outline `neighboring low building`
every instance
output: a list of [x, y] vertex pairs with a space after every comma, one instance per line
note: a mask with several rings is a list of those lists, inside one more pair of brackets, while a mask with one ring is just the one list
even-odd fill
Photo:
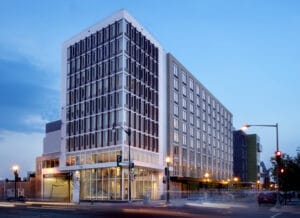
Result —
[[34, 198], [36, 197], [36, 193], [35, 184], [36, 182], [34, 173], [29, 173], [27, 177], [22, 180], [19, 177], [19, 180], [15, 182], [15, 180], [3, 179], [5, 180], [0, 180], [0, 200], [4, 200], [13, 199], [15, 198], [15, 185], [16, 185], [17, 194], [17, 198], [20, 198], [24, 197], [29, 199]]
[[262, 150], [259, 136], [256, 134], [251, 134], [246, 136], [247, 153], [248, 161], [247, 163], [248, 167], [248, 181], [251, 182], [256, 183], [259, 179], [260, 181], [260, 153]]
[[246, 137], [246, 133], [241, 130], [237, 130], [239, 131], [233, 131], [233, 174], [234, 176], [239, 178], [241, 182], [247, 182], [248, 180], [248, 161], [247, 152]]
[[36, 189], [41, 191], [37, 191], [37, 198], [45, 199], [50, 200], [55, 200], [70, 201], [70, 187], [71, 185], [68, 172], [62, 172], [58, 170], [59, 165], [60, 151], [61, 129], [61, 121], [60, 120], [52, 122], [46, 124], [46, 133], [43, 144], [43, 152], [42, 156], [36, 159], [36, 181], [37, 179]]
[[234, 148], [233, 157], [234, 161], [233, 162], [234, 176], [238, 178], [240, 182], [248, 183], [255, 185], [260, 178], [260, 152], [262, 151], [262, 147], [260, 143], [260, 137], [256, 134], [251, 134], [247, 135], [244, 131], [239, 130], [233, 132], [233, 140]]

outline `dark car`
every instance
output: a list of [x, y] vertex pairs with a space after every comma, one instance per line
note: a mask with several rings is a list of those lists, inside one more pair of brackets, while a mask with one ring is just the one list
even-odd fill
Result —
[[18, 196], [17, 198], [13, 197], [9, 197], [5, 200], [12, 202], [13, 201], [19, 201], [23, 202], [27, 200], [26, 199], [24, 196]]
[[257, 197], [258, 203], [259, 205], [263, 203], [266, 203], [275, 204], [277, 199], [277, 193], [275, 192], [261, 192]]

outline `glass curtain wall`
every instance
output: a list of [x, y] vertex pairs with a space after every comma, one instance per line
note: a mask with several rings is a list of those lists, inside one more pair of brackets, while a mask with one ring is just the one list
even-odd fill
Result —
[[[113, 167], [110, 168], [104, 168], [83, 170], [80, 172], [81, 174], [80, 178], [82, 178], [80, 182], [80, 200], [128, 200], [128, 169], [124, 168], [123, 171], [121, 168]], [[134, 179], [132, 182], [132, 199], [143, 199], [144, 196], [148, 196], [152, 199], [158, 199], [157, 192], [158, 194], [158, 172], [149, 169], [141, 168], [135, 168]], [[122, 170], [123, 172], [123, 181], [124, 187], [122, 190]]]

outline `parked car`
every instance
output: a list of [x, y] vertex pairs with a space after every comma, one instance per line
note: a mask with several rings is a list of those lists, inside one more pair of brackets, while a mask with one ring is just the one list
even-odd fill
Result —
[[[277, 200], [277, 192], [262, 192], [258, 194], [257, 199], [259, 205], [263, 203], [266, 203], [275, 204]], [[280, 196], [280, 203], [281, 203], [283, 199], [282, 200], [282, 196]]]
[[14, 197], [7, 197], [6, 200], [11, 202], [14, 201], [19, 201], [23, 202], [27, 200], [26, 199], [24, 196], [18, 196], [17, 199]]

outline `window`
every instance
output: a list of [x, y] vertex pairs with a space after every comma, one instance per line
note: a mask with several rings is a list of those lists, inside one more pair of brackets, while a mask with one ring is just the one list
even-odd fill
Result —
[[182, 82], [186, 84], [186, 76], [185, 72], [182, 71], [181, 74], [182, 72]]
[[123, 48], [123, 46], [122, 41], [123, 43], [122, 38], [118, 38], [116, 41], [116, 47], [117, 53], [118, 53], [122, 52]]
[[187, 92], [186, 91], [186, 86], [184, 85], [182, 85], [182, 93], [185, 97], [186, 95]]
[[197, 117], [200, 117], [200, 112], [201, 114], [200, 110], [202, 110], [198, 107], [197, 106], [196, 113]]
[[193, 113], [194, 113], [194, 107], [192, 103], [190, 103], [190, 112]]
[[193, 116], [190, 116], [190, 124], [193, 125], [194, 125], [194, 121]]
[[187, 132], [186, 123], [184, 121], [182, 124], [182, 132], [186, 133]]
[[174, 89], [178, 90], [178, 81], [175, 77], [174, 80]]
[[201, 133], [198, 129], [197, 131], [196, 135], [197, 133], [196, 137], [199, 141], [201, 137]]
[[182, 137], [182, 143], [185, 147], [187, 144], [187, 138], [185, 134], [183, 134]]
[[174, 102], [178, 103], [178, 93], [176, 92], [174, 92]]
[[201, 106], [201, 100], [199, 96], [196, 97], [196, 102], [197, 106]]
[[196, 124], [197, 128], [200, 128], [200, 119], [196, 119]]
[[182, 104], [183, 108], [187, 108], [186, 103], [187, 105], [186, 100], [184, 97], [182, 100]]
[[185, 162], [187, 161], [187, 149], [182, 149], [182, 161]]
[[193, 81], [190, 77], [189, 83], [190, 89], [193, 90]]
[[192, 137], [190, 139], [190, 148], [194, 148], [194, 141]]
[[174, 118], [173, 123], [175, 129], [178, 129], [179, 127], [179, 123], [178, 119]]
[[204, 121], [202, 124], [202, 130], [205, 131], [206, 131], [206, 123]]
[[183, 120], [187, 121], [186, 120], [187, 118], [186, 117], [186, 111], [184, 109], [182, 112], [182, 116]]
[[200, 95], [200, 89], [199, 85], [196, 85], [196, 94], [199, 95]]
[[179, 138], [178, 133], [177, 131], [174, 131], [174, 142], [178, 143], [179, 142]]
[[194, 96], [192, 90], [190, 93], [190, 101], [194, 101]]
[[178, 77], [178, 67], [174, 62], [173, 64], [173, 72], [174, 76]]
[[194, 135], [194, 131], [193, 126], [190, 126], [189, 128], [190, 136], [193, 137]]
[[179, 147], [178, 146], [174, 146], [174, 156], [178, 156], [179, 154]]
[[178, 107], [175, 103], [174, 106], [174, 115], [178, 116]]

